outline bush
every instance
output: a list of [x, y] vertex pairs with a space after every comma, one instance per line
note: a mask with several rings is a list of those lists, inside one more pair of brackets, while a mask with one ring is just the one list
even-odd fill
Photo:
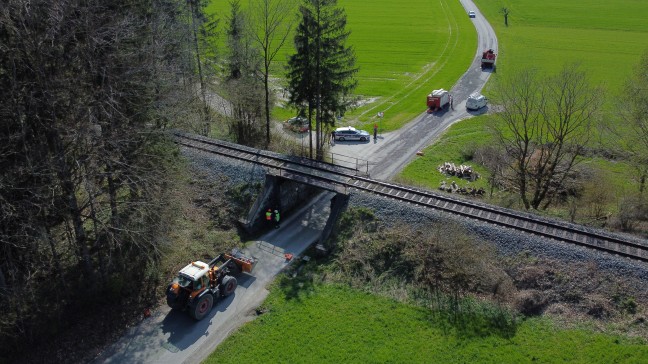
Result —
[[542, 314], [544, 310], [548, 305], [548, 300], [546, 296], [541, 291], [535, 290], [528, 290], [519, 292], [516, 298], [515, 308], [522, 314], [526, 316], [538, 316]]

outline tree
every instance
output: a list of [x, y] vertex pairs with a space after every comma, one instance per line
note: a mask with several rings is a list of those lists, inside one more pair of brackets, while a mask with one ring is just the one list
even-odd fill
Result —
[[261, 119], [264, 113], [262, 106], [263, 94], [260, 80], [258, 76], [261, 62], [258, 50], [254, 47], [247, 31], [248, 23], [245, 13], [241, 11], [239, 1], [232, 1], [230, 17], [228, 18], [227, 41], [229, 51], [226, 59], [227, 71], [225, 86], [231, 107], [231, 122], [232, 130], [238, 143], [248, 145], [258, 145], [261, 134]]
[[500, 10], [500, 12], [504, 15], [505, 25], [506, 26], [508, 27], [508, 17], [510, 13], [509, 9], [506, 7], [502, 7]]
[[210, 132], [211, 117], [208, 98], [207, 100], [206, 77], [203, 71], [203, 61], [204, 57], [201, 48], [209, 47], [209, 43], [208, 39], [212, 37], [218, 22], [205, 15], [204, 8], [208, 3], [200, 0], [187, 0], [191, 19], [191, 25], [193, 37], [194, 50], [196, 59], [195, 65], [198, 71], [200, 91], [202, 100], [203, 123], [200, 129], [201, 134], [207, 136]]
[[358, 84], [354, 77], [358, 70], [355, 64], [356, 59], [353, 49], [344, 45], [350, 33], [346, 29], [346, 16], [343, 9], [336, 7], [336, 0], [305, 0], [299, 8], [301, 20], [296, 30], [294, 41], [296, 53], [291, 56], [288, 61], [289, 103], [302, 114], [306, 114], [311, 126], [309, 131], [310, 157], [313, 157], [312, 125], [313, 113], [315, 113], [315, 146], [317, 159], [323, 159], [323, 147], [328, 139], [322, 135], [335, 125], [336, 115], [343, 115], [351, 105], [348, 97]]
[[158, 256], [154, 234], [164, 226], [159, 214], [165, 189], [168, 143], [160, 132], [167, 124], [169, 115], [176, 112], [175, 93], [186, 93], [176, 75], [183, 72], [184, 39], [188, 34], [179, 4], [172, 0], [141, 1], [111, 0], [31, 1], [27, 7], [23, 0], [5, 0], [0, 15], [0, 168], [4, 171], [0, 175], [0, 301], [4, 314], [0, 321], [0, 348], [30, 346], [43, 337], [51, 339], [44, 331], [61, 329], [67, 320], [62, 320], [64, 312], [72, 312], [85, 304], [90, 309], [97, 298], [104, 298], [111, 282], [144, 281], [145, 270]]
[[645, 192], [648, 176], [648, 58], [648, 50], [642, 56], [632, 76], [627, 80], [624, 91], [619, 104], [619, 114], [622, 121], [614, 123], [610, 128], [615, 136], [613, 144], [607, 146], [618, 150], [621, 147], [620, 153], [627, 156], [630, 161], [637, 171], [639, 179], [639, 191], [641, 195]]
[[502, 80], [496, 86], [497, 103], [501, 106], [501, 112], [496, 114], [499, 121], [493, 128], [499, 144], [509, 156], [512, 183], [516, 188], [526, 209], [546, 208], [561, 190], [567, 179], [573, 178], [574, 169], [589, 139], [591, 127], [597, 116], [602, 98], [602, 91], [598, 88], [590, 86], [587, 75], [575, 65], [564, 67], [560, 73], [551, 77], [541, 77], [535, 70], [525, 70]]
[[266, 125], [266, 148], [270, 143], [270, 120], [271, 100], [269, 80], [271, 66], [278, 52], [283, 46], [289, 35], [291, 30], [291, 23], [285, 15], [292, 12], [293, 6], [293, 0], [263, 0], [252, 2], [250, 7], [252, 12], [253, 19], [252, 24], [256, 25], [256, 29], [251, 30], [252, 37], [260, 49], [263, 60], [263, 65], [261, 72], [263, 78]]

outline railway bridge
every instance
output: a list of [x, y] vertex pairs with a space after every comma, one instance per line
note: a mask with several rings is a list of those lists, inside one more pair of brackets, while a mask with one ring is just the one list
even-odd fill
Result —
[[292, 156], [288, 156], [186, 133], [174, 132], [173, 137], [178, 145], [212, 154], [260, 165], [266, 169], [266, 179], [263, 191], [257, 199], [242, 224], [249, 233], [260, 232], [265, 226], [265, 211], [269, 208], [288, 212], [302, 202], [325, 189], [334, 193], [331, 199], [331, 213], [318, 241], [325, 242], [340, 215], [348, 204], [349, 194], [355, 191], [369, 193], [465, 217], [556, 240], [648, 263], [648, 241], [637, 238], [613, 233], [521, 212], [425, 190], [372, 179], [361, 169]]

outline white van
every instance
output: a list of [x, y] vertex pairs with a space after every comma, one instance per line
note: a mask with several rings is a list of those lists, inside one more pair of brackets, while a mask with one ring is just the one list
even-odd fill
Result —
[[466, 103], [466, 108], [469, 110], [477, 110], [487, 105], [488, 99], [484, 96], [480, 94], [476, 93], [469, 96]]

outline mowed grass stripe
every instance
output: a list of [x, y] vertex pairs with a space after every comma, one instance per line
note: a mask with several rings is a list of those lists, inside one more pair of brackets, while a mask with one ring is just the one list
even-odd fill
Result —
[[[648, 2], [635, 0], [604, 1], [600, 0], [573, 0], [567, 1], [551, 0], [540, 2], [529, 0], [513, 0], [506, 4], [511, 13], [509, 17], [509, 27], [504, 26], [503, 17], [499, 12], [503, 5], [484, 0], [475, 0], [482, 13], [486, 15], [497, 33], [500, 44], [498, 62], [498, 73], [509, 72], [528, 67], [533, 67], [552, 73], [559, 71], [565, 63], [577, 62], [581, 64], [582, 68], [590, 72], [593, 81], [606, 84], [611, 94], [618, 94], [632, 69], [637, 63], [641, 54], [648, 48]], [[614, 102], [614, 97], [609, 97], [610, 102]]]
[[[429, 35], [435, 39], [434, 45], [439, 47], [429, 55], [429, 62], [420, 64], [419, 72], [409, 75], [409, 79], [397, 86], [393, 85], [392, 90], [393, 94], [380, 98], [375, 102], [355, 111], [350, 115], [359, 117], [364, 121], [372, 122], [372, 118], [380, 111], [385, 112], [385, 119], [380, 126], [386, 131], [397, 129], [405, 123], [410, 121], [425, 110], [425, 97], [432, 89], [441, 88], [449, 89], [467, 68], [471, 62], [475, 52], [476, 42], [476, 34], [463, 9], [458, 2], [448, 1], [438, 1], [438, 7], [433, 8], [437, 15], [433, 21], [439, 24], [437, 31]], [[438, 42], [444, 36], [442, 44]]]

